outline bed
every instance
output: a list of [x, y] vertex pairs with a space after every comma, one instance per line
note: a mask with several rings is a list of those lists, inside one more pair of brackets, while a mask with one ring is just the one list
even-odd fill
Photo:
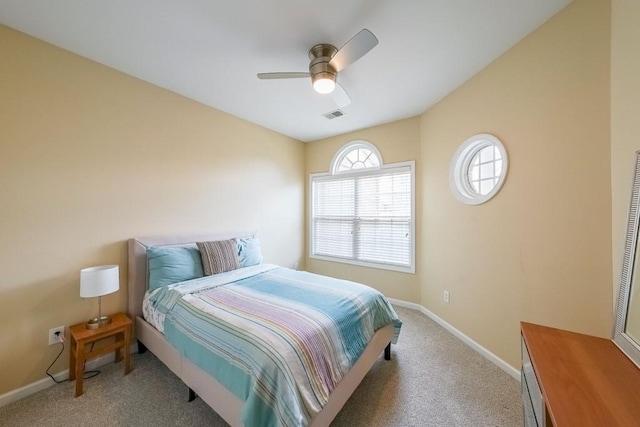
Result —
[[[318, 293], [312, 299], [317, 306], [326, 294], [343, 292], [343, 284], [359, 291], [366, 286], [264, 264], [253, 259], [251, 242], [259, 242], [254, 233], [227, 233], [223, 234], [137, 238], [129, 239], [129, 265], [128, 310], [134, 321], [134, 333], [141, 351], [148, 349], [188, 386], [190, 399], [198, 396], [232, 426], [253, 425], [291, 425], [328, 426], [382, 353], [389, 360], [391, 344], [398, 338], [401, 323], [384, 297], [369, 288], [376, 295], [373, 305], [382, 306], [385, 313], [377, 320], [356, 322], [369, 325], [366, 340], [356, 352], [338, 354], [335, 336], [328, 333], [324, 340], [314, 338], [313, 345], [324, 345], [322, 353], [329, 355], [326, 360], [308, 362], [306, 357], [285, 356], [281, 357], [294, 365], [285, 375], [269, 364], [271, 359], [250, 356], [252, 363], [265, 363], [266, 379], [258, 379], [237, 375], [232, 382], [224, 372], [232, 372], [245, 361], [212, 363], [219, 354], [194, 353], [210, 347], [218, 349], [218, 343], [205, 345], [200, 342], [200, 321], [205, 317], [224, 332], [229, 327], [225, 319], [252, 310], [244, 298], [262, 299], [269, 303], [280, 299], [280, 282], [295, 285], [286, 288], [293, 300], [288, 307], [272, 308], [279, 313], [288, 311], [299, 316], [290, 322], [294, 329], [321, 320], [325, 314], [300, 315], [309, 298], [297, 297], [313, 289], [309, 281], [322, 280], [322, 295]], [[174, 248], [194, 250], [196, 242], [222, 242], [231, 240], [249, 242], [242, 253], [249, 265], [231, 271], [157, 287], [156, 258], [151, 257], [161, 251], [170, 251]], [[342, 372], [325, 373], [318, 379], [312, 373], [300, 374], [300, 364], [314, 365], [316, 370], [348, 368]], [[275, 326], [268, 337], [260, 337], [260, 342], [279, 341], [286, 333]], [[254, 317], [249, 317], [237, 328], [241, 333], [253, 329]], [[288, 392], [285, 387], [290, 379], [292, 374], [300, 391]], [[255, 383], [276, 383], [280, 384], [272, 390], [265, 391]], [[263, 392], [259, 399], [247, 392], [249, 384]], [[300, 399], [302, 408], [298, 409], [289, 401], [278, 402], [287, 398]], [[361, 310], [362, 301], [357, 297], [349, 306]], [[271, 288], [277, 289], [278, 296], [258, 294]], [[245, 342], [234, 347], [233, 353], [244, 353]], [[241, 300], [241, 308], [229, 306], [231, 300]], [[216, 337], [211, 340], [222, 342], [227, 338]], [[206, 247], [199, 247], [204, 253], [211, 255]], [[346, 328], [344, 319], [336, 322]], [[270, 357], [279, 360], [273, 363], [279, 366], [280, 358]], [[283, 346], [292, 345], [289, 340]]]

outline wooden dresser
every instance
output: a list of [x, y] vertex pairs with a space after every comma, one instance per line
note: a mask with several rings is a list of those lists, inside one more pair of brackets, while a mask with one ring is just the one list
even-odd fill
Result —
[[566, 331], [522, 322], [521, 326], [522, 344], [522, 366], [521, 377], [525, 422], [525, 426], [554, 426], [558, 427], [571, 426], [608, 426], [640, 426], [640, 369], [627, 358], [611, 340]]

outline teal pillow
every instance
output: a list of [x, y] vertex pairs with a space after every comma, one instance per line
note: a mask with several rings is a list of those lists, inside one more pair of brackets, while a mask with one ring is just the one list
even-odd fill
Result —
[[246, 267], [254, 265], [261, 264], [263, 260], [259, 239], [256, 237], [246, 237], [237, 239], [238, 247], [238, 259], [241, 267]]
[[195, 247], [148, 247], [147, 252], [149, 275], [149, 290], [153, 290], [157, 288], [171, 284], [204, 276], [203, 268], [199, 250]]

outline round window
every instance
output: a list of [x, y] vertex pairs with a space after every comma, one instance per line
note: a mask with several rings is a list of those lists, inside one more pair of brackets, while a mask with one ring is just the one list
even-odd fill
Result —
[[450, 184], [453, 192], [457, 199], [463, 203], [473, 205], [484, 203], [492, 198], [500, 189], [506, 177], [508, 163], [505, 148], [497, 138], [488, 134], [477, 134], [468, 139], [459, 147], [454, 156], [450, 169]]

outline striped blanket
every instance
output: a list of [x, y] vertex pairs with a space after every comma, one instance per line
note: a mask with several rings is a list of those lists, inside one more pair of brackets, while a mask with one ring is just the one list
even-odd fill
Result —
[[148, 295], [148, 303], [164, 317], [163, 326], [166, 339], [186, 357], [211, 375], [244, 402], [241, 418], [245, 426], [305, 426], [325, 405], [330, 394], [358, 359], [377, 329], [391, 323], [395, 325], [394, 344], [397, 339], [402, 323], [382, 293], [364, 285], [269, 265], [260, 265], [214, 276], [206, 277], [160, 288]]

